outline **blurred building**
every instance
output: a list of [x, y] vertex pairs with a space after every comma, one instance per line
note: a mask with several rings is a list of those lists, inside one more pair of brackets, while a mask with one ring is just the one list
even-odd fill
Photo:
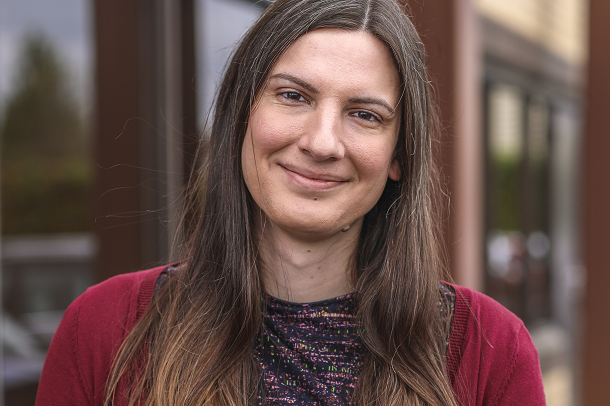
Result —
[[[583, 244], [602, 239], [610, 224], [608, 217], [598, 216], [602, 232], [587, 226], [604, 208], [586, 202], [599, 200], [591, 191], [606, 189], [603, 177], [591, 178], [590, 151], [610, 153], [610, 145], [599, 144], [589, 107], [591, 92], [587, 93], [587, 79], [610, 69], [593, 46], [602, 42], [606, 35], [597, 29], [610, 12], [601, 0], [414, 0], [407, 2], [427, 48], [429, 68], [434, 80], [445, 131], [441, 140], [440, 159], [451, 199], [445, 237], [454, 281], [489, 294], [524, 320], [539, 350], [549, 405], [604, 404], [603, 385], [591, 386], [598, 367], [581, 356], [583, 346], [607, 361], [610, 353], [599, 340], [592, 342], [582, 316], [586, 279], [601, 274], [600, 259]], [[180, 247], [178, 202], [193, 163], [197, 139], [205, 127], [220, 75], [235, 43], [270, 2], [249, 0], [213, 0], [147, 1], [87, 0], [94, 41], [88, 42], [94, 51], [89, 121], [90, 141], [91, 198], [84, 203], [95, 223], [70, 229], [67, 236], [52, 228], [33, 234], [3, 235], [5, 355], [25, 384], [39, 373], [41, 358], [64, 307], [89, 284], [122, 273], [166, 263]], [[589, 291], [584, 316], [597, 321], [595, 310], [606, 304], [603, 293]], [[598, 156], [595, 171], [610, 169]], [[8, 387], [20, 388], [8, 375], [3, 379]]]
[[584, 84], [588, 47], [588, 2], [579, 0], [498, 2], [491, 0], [477, 0], [475, 4], [480, 16], [481, 41], [483, 53], [483, 133], [485, 180], [485, 291], [521, 317], [529, 328], [539, 351], [549, 405], [567, 405], [576, 403], [577, 371], [576, 345], [581, 325], [578, 321], [584, 280], [584, 269], [582, 260], [579, 207], [581, 149], [583, 133]]

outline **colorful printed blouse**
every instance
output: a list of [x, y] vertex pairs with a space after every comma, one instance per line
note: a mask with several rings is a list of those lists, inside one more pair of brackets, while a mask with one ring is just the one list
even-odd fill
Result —
[[[255, 357], [260, 363], [262, 374], [262, 384], [257, 401], [258, 405], [303, 405], [338, 406], [349, 405], [362, 365], [364, 348], [360, 338], [354, 314], [355, 306], [353, 294], [346, 295], [314, 303], [291, 303], [266, 295], [267, 312], [264, 318], [264, 329], [254, 350]], [[455, 291], [449, 286], [440, 282], [440, 291], [439, 308], [443, 316], [452, 319], [455, 302]], [[158, 285], [172, 269], [168, 268], [161, 275], [158, 281]]]

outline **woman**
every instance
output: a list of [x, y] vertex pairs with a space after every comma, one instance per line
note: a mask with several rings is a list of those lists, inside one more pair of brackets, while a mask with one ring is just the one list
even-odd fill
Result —
[[346, 404], [405, 405], [496, 405], [544, 403], [537, 355], [528, 333], [518, 319], [489, 298], [466, 289], [438, 282], [443, 268], [435, 228], [438, 222], [432, 196], [438, 179], [432, 162], [432, 141], [436, 128], [422, 45], [408, 17], [393, 0], [277, 0], [245, 36], [232, 59], [219, 92], [211, 135], [192, 205], [200, 208], [184, 261], [175, 266], [119, 276], [90, 289], [68, 309], [49, 351], [38, 394], [38, 404], [155, 405]]

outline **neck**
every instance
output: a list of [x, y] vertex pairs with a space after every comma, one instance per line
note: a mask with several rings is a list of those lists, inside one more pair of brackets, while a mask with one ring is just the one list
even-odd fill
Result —
[[265, 292], [270, 295], [283, 300], [299, 303], [315, 302], [353, 292], [353, 288], [350, 280], [352, 261], [357, 245], [362, 223], [359, 221], [351, 226], [348, 230], [339, 232], [321, 240], [313, 241], [301, 238], [283, 230], [272, 224], [262, 227], [260, 242], [261, 278]]

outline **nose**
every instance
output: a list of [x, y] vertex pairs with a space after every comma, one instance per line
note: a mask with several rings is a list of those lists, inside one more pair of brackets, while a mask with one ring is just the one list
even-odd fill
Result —
[[342, 140], [342, 136], [343, 128], [342, 123], [341, 110], [330, 106], [319, 106], [314, 111], [310, 119], [305, 133], [299, 138], [298, 147], [301, 151], [309, 155], [316, 161], [335, 160], [339, 160], [343, 158], [345, 154], [345, 149]]

